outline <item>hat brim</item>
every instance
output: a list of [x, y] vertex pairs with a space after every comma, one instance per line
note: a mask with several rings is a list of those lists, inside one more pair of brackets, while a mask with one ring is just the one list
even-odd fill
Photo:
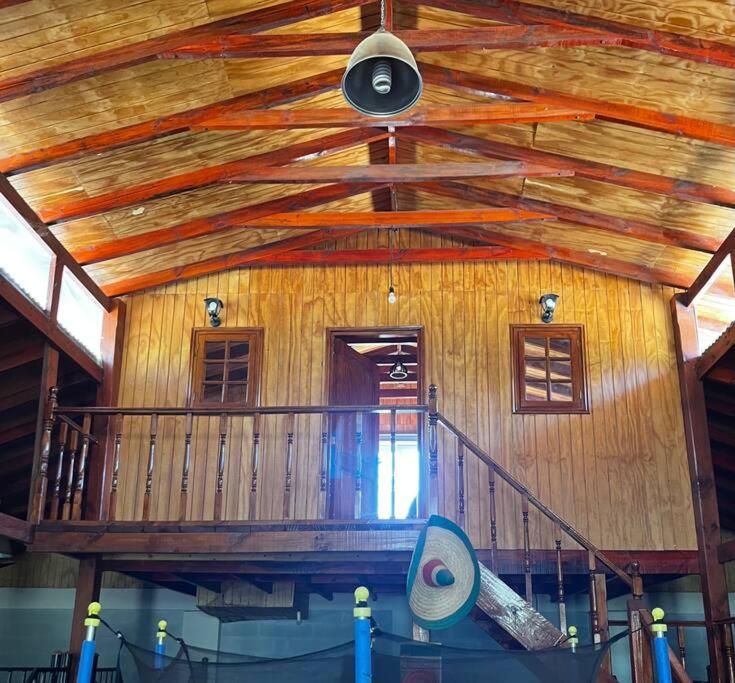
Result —
[[[474, 548], [463, 530], [448, 519], [434, 515], [427, 522], [419, 537], [410, 565], [407, 582], [407, 592], [409, 607], [415, 623], [424, 628], [434, 630], [447, 628], [460, 621], [469, 614], [476, 603], [480, 587], [479, 567]], [[427, 552], [445, 562], [455, 577], [455, 582], [452, 586], [436, 587], [426, 584], [421, 570], [424, 563], [431, 558], [427, 556]]]

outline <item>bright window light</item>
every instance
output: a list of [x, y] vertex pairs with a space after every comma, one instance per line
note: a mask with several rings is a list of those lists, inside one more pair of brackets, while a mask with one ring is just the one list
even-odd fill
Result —
[[57, 319], [60, 326], [71, 336], [85, 348], [99, 361], [101, 357], [101, 343], [104, 314], [104, 308], [67, 268], [63, 268]]
[[[416, 435], [405, 436], [399, 436], [396, 443], [395, 471], [393, 470], [390, 438], [381, 437], [379, 444], [378, 465], [378, 517], [381, 519], [417, 517], [417, 505], [419, 486], [419, 454], [418, 443]], [[392, 504], [394, 481], [395, 483], [395, 509]]]
[[49, 308], [50, 282], [55, 257], [53, 252], [41, 239], [4, 196], [0, 195], [0, 271], [10, 280], [27, 296], [44, 310]]

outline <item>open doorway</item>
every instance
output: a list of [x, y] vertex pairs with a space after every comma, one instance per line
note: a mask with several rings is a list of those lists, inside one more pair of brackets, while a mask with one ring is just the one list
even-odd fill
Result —
[[[422, 457], [423, 421], [416, 413], [392, 413], [387, 410], [379, 414], [364, 414], [359, 419], [355, 413], [333, 416], [330, 423], [331, 455], [328, 500], [329, 517], [334, 519], [367, 518], [392, 519], [418, 518], [422, 514], [423, 469]], [[418, 405], [424, 396], [423, 330], [419, 327], [400, 328], [328, 329], [328, 400], [330, 405], [369, 406]], [[362, 466], [359, 489], [355, 486], [359, 447]], [[358, 430], [361, 435], [359, 446], [356, 437]]]

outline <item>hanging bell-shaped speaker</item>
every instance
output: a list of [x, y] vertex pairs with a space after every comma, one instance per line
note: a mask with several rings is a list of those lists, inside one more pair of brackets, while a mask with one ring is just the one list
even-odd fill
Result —
[[420, 98], [422, 91], [422, 80], [415, 60], [408, 46], [393, 34], [381, 28], [358, 45], [352, 54], [342, 80], [342, 93], [351, 107], [364, 114], [377, 117], [395, 115], [412, 107]]

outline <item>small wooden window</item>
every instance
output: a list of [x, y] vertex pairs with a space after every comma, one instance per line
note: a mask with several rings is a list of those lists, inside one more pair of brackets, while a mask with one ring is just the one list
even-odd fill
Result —
[[583, 327], [579, 326], [545, 325], [512, 325], [511, 331], [513, 374], [513, 400], [515, 413], [588, 413], [583, 344]]
[[247, 328], [233, 328], [220, 330], [204, 329], [194, 329], [193, 338], [192, 375], [190, 395], [190, 405], [194, 407], [251, 407], [257, 405], [261, 365], [263, 329]]

